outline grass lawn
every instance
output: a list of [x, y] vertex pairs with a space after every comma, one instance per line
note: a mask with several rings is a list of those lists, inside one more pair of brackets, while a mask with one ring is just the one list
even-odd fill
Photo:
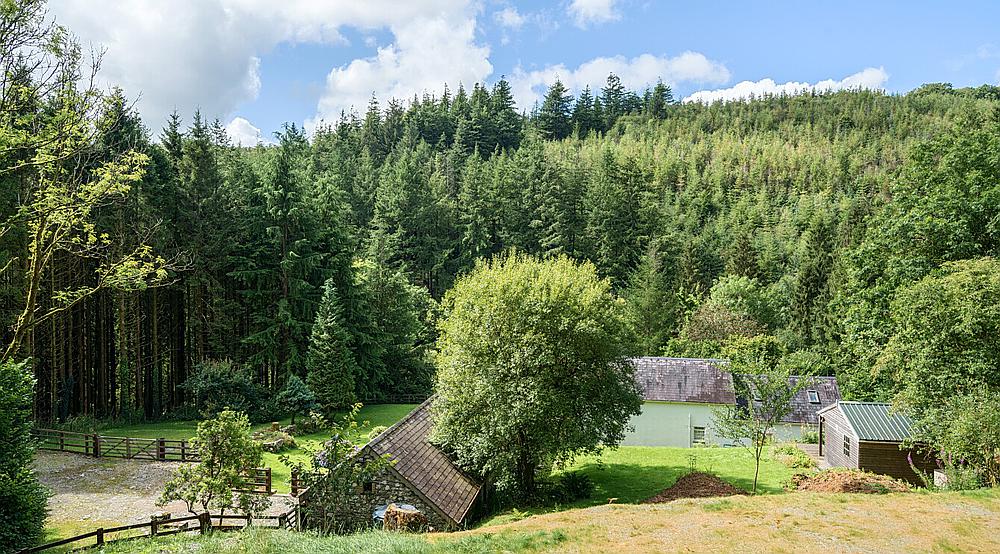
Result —
[[[596, 486], [590, 498], [567, 505], [548, 506], [506, 511], [486, 520], [483, 524], [490, 525], [513, 521], [535, 514], [609, 503], [610, 498], [620, 504], [639, 503], [674, 484], [678, 478], [692, 471], [703, 471], [715, 474], [724, 480], [749, 491], [752, 487], [754, 468], [753, 456], [744, 448], [687, 448], [627, 446], [605, 451], [600, 457], [587, 456], [578, 459], [564, 471], [581, 471], [590, 477]], [[768, 449], [762, 457], [758, 491], [764, 493], [779, 493], [783, 491], [783, 483], [792, 478], [793, 470], [773, 460]]]
[[259, 530], [237, 533], [216, 533], [206, 536], [192, 535], [124, 542], [104, 549], [108, 553], [187, 553], [222, 554], [246, 552], [292, 554], [316, 552], [428, 553], [439, 552], [630, 552], [768, 552], [825, 553], [835, 551], [882, 552], [1000, 552], [1000, 489], [964, 493], [902, 493], [880, 495], [808, 493], [683, 500], [657, 505], [605, 505], [533, 516], [516, 522], [490, 525], [463, 532], [422, 535], [376, 532], [345, 536], [320, 537], [310, 533]]
[[[198, 421], [172, 421], [166, 422], [102, 427], [99, 431], [101, 435], [146, 438], [189, 439], [195, 435]], [[391, 426], [415, 408], [416, 404], [384, 404], [363, 406], [358, 416], [359, 428], [352, 438], [357, 444], [364, 444], [367, 440], [367, 433], [375, 426]], [[264, 452], [264, 465], [272, 468], [272, 483], [277, 492], [289, 492], [290, 471], [279, 459], [279, 455]], [[284, 452], [293, 460], [304, 461], [308, 459], [307, 449], [318, 450], [321, 443], [329, 438], [328, 432], [296, 436], [298, 448]], [[255, 430], [269, 428], [270, 424], [255, 425]], [[288, 424], [291, 420], [287, 418], [281, 421], [282, 425]]]

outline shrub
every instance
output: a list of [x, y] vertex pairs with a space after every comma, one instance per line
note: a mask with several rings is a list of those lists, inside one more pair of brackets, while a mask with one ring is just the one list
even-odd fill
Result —
[[291, 415], [291, 422], [294, 426], [296, 416], [301, 413], [305, 413], [316, 408], [317, 404], [315, 396], [308, 386], [296, 375], [291, 375], [282, 391], [278, 394], [277, 401], [278, 405], [284, 410]]
[[589, 476], [581, 472], [568, 472], [559, 475], [559, 487], [562, 493], [565, 502], [571, 502], [588, 498], [593, 494], [595, 487], [594, 483]]
[[387, 426], [380, 425], [372, 428], [368, 433], [367, 437], [369, 441], [373, 440], [387, 429]]
[[780, 462], [790, 468], [797, 469], [810, 469], [815, 467], [815, 462], [803, 451], [794, 445], [788, 444], [775, 446], [772, 453], [775, 460]]
[[46, 493], [32, 472], [31, 465], [34, 454], [34, 447], [30, 436], [34, 380], [26, 363], [2, 362], [0, 366], [0, 545], [13, 551], [36, 544], [42, 533], [46, 510]]
[[283, 431], [262, 430], [253, 433], [251, 438], [261, 444], [262, 449], [267, 452], [278, 453], [295, 448], [297, 444], [293, 436]]
[[207, 360], [196, 365], [193, 374], [184, 382], [183, 387], [189, 394], [189, 402], [196, 407], [203, 417], [210, 418], [227, 408], [239, 412], [260, 414], [265, 396], [262, 387], [254, 382], [248, 372], [228, 360]]
[[311, 411], [308, 416], [303, 418], [295, 425], [294, 434], [299, 435], [304, 435], [317, 433], [326, 430], [330, 428], [330, 424], [323, 414], [315, 411]]
[[798, 442], [806, 444], [819, 444], [819, 435], [818, 431], [811, 428], [803, 430]]

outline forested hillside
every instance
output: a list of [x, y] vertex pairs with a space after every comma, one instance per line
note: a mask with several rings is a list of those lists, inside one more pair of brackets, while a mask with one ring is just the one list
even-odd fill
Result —
[[[127, 158], [136, 161], [131, 185], [88, 209], [82, 239], [51, 250], [47, 264], [33, 265], [45, 204], [60, 200], [38, 194], [49, 167], [29, 162], [42, 146], [0, 150], [0, 219], [10, 228], [0, 236], [3, 342], [17, 345], [5, 358], [31, 358], [36, 379], [36, 416], [61, 419], [76, 414], [124, 418], [157, 418], [182, 406], [189, 376], [220, 364], [246, 372], [248, 381], [273, 390], [325, 363], [346, 368], [355, 399], [370, 400], [430, 390], [437, 300], [476, 261], [511, 249], [544, 256], [558, 254], [592, 261], [611, 282], [636, 338], [635, 355], [718, 356], [731, 336], [775, 335], [795, 362], [838, 375], [847, 398], [889, 398], [901, 388], [897, 376], [880, 358], [894, 331], [889, 308], [898, 291], [951, 260], [995, 256], [1000, 245], [1000, 88], [929, 85], [900, 97], [864, 90], [712, 104], [676, 103], [665, 85], [630, 93], [611, 75], [605, 88], [573, 97], [557, 82], [539, 107], [515, 106], [508, 82], [454, 89], [381, 107], [374, 99], [366, 112], [322, 125], [310, 135], [290, 125], [269, 144], [247, 149], [231, 145], [220, 123], [195, 114], [176, 114], [164, 129], [148, 129], [131, 108], [126, 92], [116, 91], [94, 103], [93, 117], [83, 124], [86, 146], [54, 162], [63, 172], [94, 175]], [[66, 98], [36, 86], [9, 96], [5, 83], [4, 126], [29, 132], [59, 120]], [[126, 252], [142, 278], [116, 280], [100, 266], [107, 253]], [[39, 302], [29, 326], [16, 325], [28, 294]]]

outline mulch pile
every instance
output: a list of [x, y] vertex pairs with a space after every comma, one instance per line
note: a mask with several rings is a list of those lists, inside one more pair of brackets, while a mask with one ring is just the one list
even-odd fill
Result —
[[911, 490], [908, 484], [890, 477], [857, 470], [837, 469], [830, 469], [810, 475], [800, 474], [793, 476], [791, 484], [794, 490], [820, 492], [882, 494], [897, 492], [907, 492]]
[[715, 476], [704, 472], [693, 472], [679, 478], [675, 484], [656, 495], [644, 501], [644, 503], [663, 503], [685, 498], [717, 497], [739, 495], [748, 495], [746, 491], [726, 482]]

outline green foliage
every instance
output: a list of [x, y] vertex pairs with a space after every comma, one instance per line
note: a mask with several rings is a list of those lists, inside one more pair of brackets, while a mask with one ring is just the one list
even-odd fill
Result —
[[344, 516], [353, 508], [349, 505], [355, 501], [355, 496], [364, 483], [372, 481], [396, 462], [388, 455], [378, 456], [357, 456], [358, 449], [350, 438], [358, 435], [359, 424], [356, 419], [362, 404], [354, 404], [344, 416], [330, 425], [331, 436], [318, 451], [309, 453], [308, 462], [293, 459], [283, 455], [280, 460], [302, 479], [303, 487], [309, 489], [309, 502], [300, 506], [303, 515], [310, 523], [311, 528], [324, 533], [341, 533], [355, 531], [349, 517]]
[[313, 329], [307, 364], [309, 371], [307, 379], [318, 403], [327, 414], [331, 414], [338, 410], [348, 406], [354, 401], [354, 381], [357, 370], [354, 355], [349, 348], [350, 336], [344, 328], [341, 316], [340, 300], [332, 282], [328, 281], [325, 286], [323, 296]]
[[982, 388], [948, 398], [939, 405], [926, 408], [915, 427], [914, 442], [933, 445], [949, 480], [948, 487], [954, 489], [973, 488], [978, 485], [1000, 486], [1000, 409], [1000, 391], [992, 391]]
[[460, 464], [497, 483], [500, 489], [519, 496], [535, 493], [535, 472], [573, 459], [576, 455], [619, 444], [630, 416], [639, 413], [640, 401], [633, 376], [634, 368], [625, 357], [629, 353], [628, 332], [607, 281], [599, 279], [592, 264], [578, 264], [563, 255], [544, 261], [522, 255], [510, 254], [482, 264], [472, 273], [461, 279], [445, 298], [445, 316], [440, 326], [434, 439], [456, 454]]
[[774, 459], [793, 469], [811, 469], [816, 466], [815, 462], [804, 451], [792, 444], [776, 445], [772, 450], [772, 455]]
[[31, 466], [34, 454], [34, 444], [30, 436], [32, 395], [34, 383], [27, 363], [0, 362], [0, 544], [12, 549], [27, 548], [37, 543], [41, 536], [46, 515], [47, 493], [35, 477]]
[[182, 384], [188, 395], [188, 401], [197, 408], [202, 417], [212, 417], [227, 408], [246, 413], [258, 413], [263, 403], [264, 394], [259, 385], [254, 382], [249, 372], [227, 360], [208, 360], [196, 366], [192, 375]]
[[260, 444], [252, 439], [250, 431], [250, 422], [245, 414], [226, 409], [222, 411], [214, 418], [199, 423], [196, 437], [191, 442], [199, 454], [200, 461], [195, 464], [184, 464], [179, 467], [174, 477], [166, 485], [158, 502], [162, 505], [175, 500], [183, 501], [193, 514], [198, 505], [203, 510], [217, 509], [221, 514], [228, 510], [234, 510], [241, 514], [254, 517], [263, 513], [270, 503], [269, 497], [251, 492], [247, 473], [261, 466], [263, 452]]
[[372, 428], [368, 433], [367, 437], [369, 441], [373, 440], [382, 433], [387, 430], [388, 426], [380, 425]]
[[769, 433], [791, 410], [791, 401], [796, 394], [810, 385], [809, 378], [797, 379], [793, 384], [789, 379], [792, 375], [791, 364], [781, 363], [781, 345], [773, 338], [765, 335], [736, 341], [727, 348], [738, 402], [736, 406], [726, 406], [713, 409], [713, 427], [717, 434], [742, 445], [754, 456], [756, 466], [752, 491], [756, 495], [762, 453], [769, 440]]
[[282, 408], [291, 414], [291, 425], [295, 424], [296, 415], [307, 412], [316, 406], [316, 399], [314, 394], [304, 382], [296, 374], [289, 377], [285, 386], [277, 397], [277, 401]]

